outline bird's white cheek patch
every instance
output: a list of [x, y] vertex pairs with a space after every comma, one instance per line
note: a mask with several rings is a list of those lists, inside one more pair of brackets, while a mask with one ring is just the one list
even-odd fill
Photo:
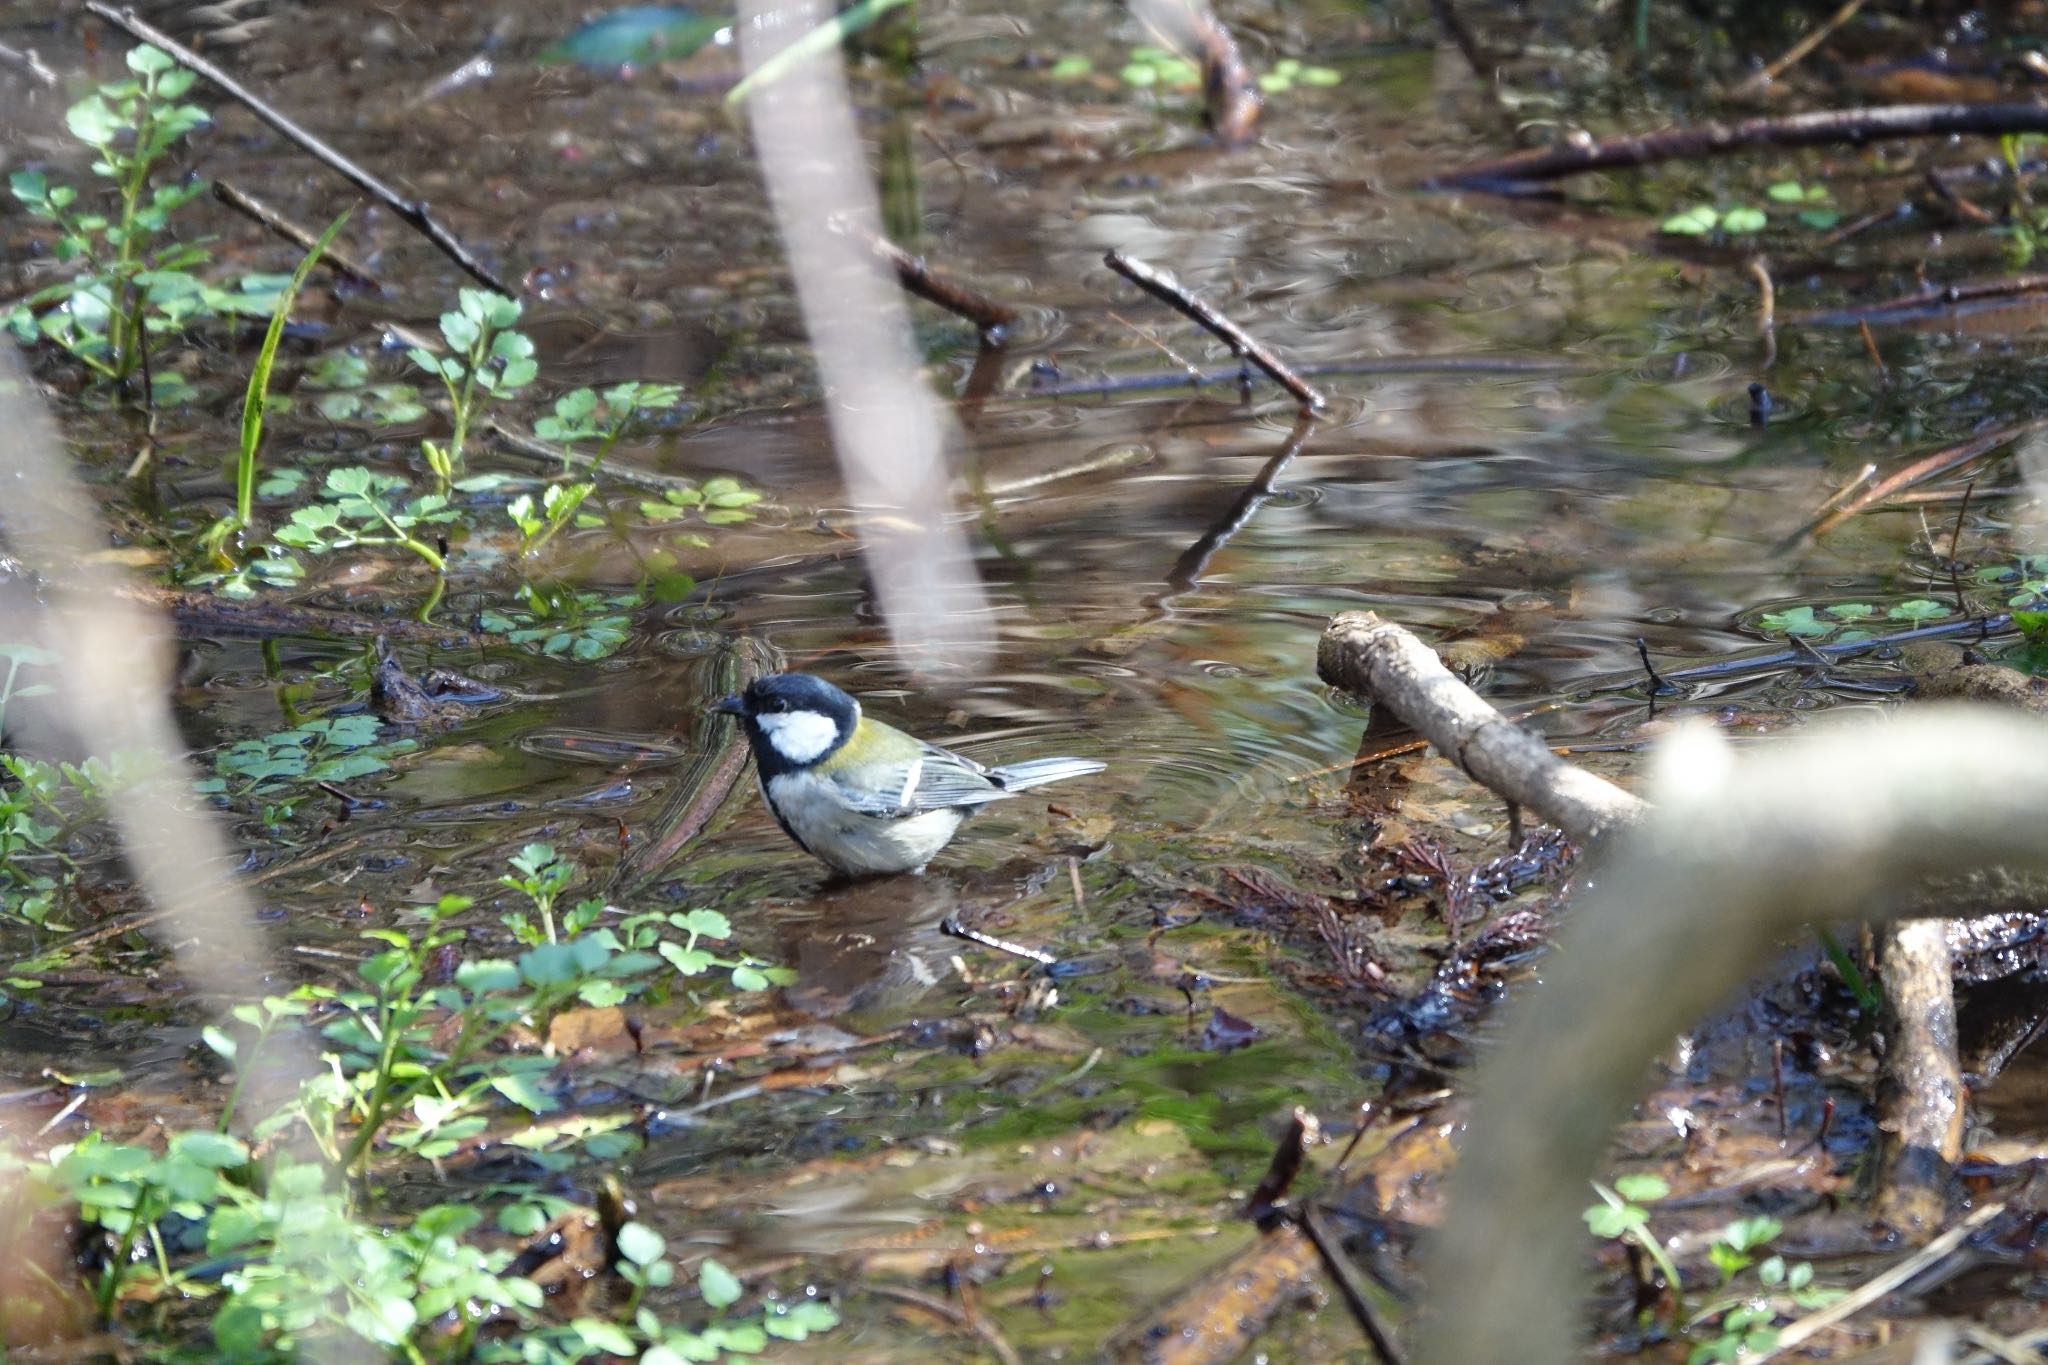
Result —
[[801, 764], [813, 761], [830, 749], [838, 737], [837, 727], [831, 716], [814, 711], [800, 710], [784, 713], [761, 714], [755, 718], [777, 752], [785, 759], [793, 763]]

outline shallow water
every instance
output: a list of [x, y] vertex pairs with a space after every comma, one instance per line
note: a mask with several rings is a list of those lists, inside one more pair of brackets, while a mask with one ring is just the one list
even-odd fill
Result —
[[[1411, 26], [1344, 8], [1266, 17], [1245, 35], [1255, 64], [1313, 51], [1343, 83], [1274, 95], [1256, 148], [1220, 153], [1195, 128], [1193, 96], [1134, 93], [1113, 76], [1137, 29], [1074, 3], [1020, 17], [954, 4], [924, 6], [920, 83], [861, 69], [863, 128], [900, 184], [890, 215], [914, 248], [1021, 308], [998, 393], [956, 414], [963, 488], [1104, 465], [961, 504], [998, 649], [985, 672], [909, 678], [892, 654], [852, 544], [795, 312], [742, 127], [717, 107], [733, 59], [716, 51], [621, 80], [532, 62], [568, 20], [558, 6], [376, 7], [308, 6], [233, 56], [265, 93], [433, 205], [499, 269], [526, 284], [546, 393], [634, 378], [684, 382], [689, 419], [615, 458], [675, 475], [739, 474], [770, 497], [761, 519], [682, 553], [703, 587], [682, 605], [641, 609], [626, 648], [598, 665], [544, 659], [504, 645], [398, 646], [408, 667], [448, 666], [507, 690], [504, 700], [434, 734], [342, 822], [312, 801], [282, 840], [245, 822], [251, 869], [278, 868], [269, 927], [295, 972], [344, 976], [355, 931], [446, 888], [489, 891], [508, 851], [541, 839], [600, 869], [653, 818], [673, 762], [705, 744], [701, 662], [737, 632], [854, 691], [873, 715], [991, 763], [1056, 752], [1104, 758], [1110, 772], [988, 811], [922, 880], [866, 889], [830, 885], [754, 803], [689, 854], [657, 898], [729, 911], [745, 947], [797, 967], [790, 1011], [859, 1032], [928, 1024], [874, 1084], [843, 1078], [661, 1125], [631, 1174], [649, 1183], [742, 1168], [767, 1191], [807, 1160], [923, 1136], [993, 1149], [1020, 1135], [1185, 1120], [1219, 1211], [1255, 1176], [1285, 1102], [1355, 1103], [1355, 1018], [1321, 1016], [1279, 960], [1304, 953], [1302, 936], [1189, 898], [1222, 864], [1249, 863], [1336, 887], [1367, 876], [1370, 828], [1337, 798], [1363, 715], [1315, 679], [1315, 639], [1332, 612], [1369, 607], [1432, 637], [1478, 629], [1506, 603], [1536, 623], [1485, 684], [1504, 709], [1563, 699], [1541, 722], [1556, 743], [1631, 736], [1644, 694], [1590, 690], [1638, 668], [1637, 640], [1671, 666], [1764, 642], [1763, 612], [1796, 605], [1942, 598], [1950, 585], [1916, 513], [1878, 512], [1796, 550], [1774, 550], [1866, 461], [1928, 448], [2025, 411], [2026, 319], [2003, 313], [1881, 330], [1882, 385], [1853, 326], [1781, 324], [1769, 366], [1749, 278], [1728, 257], [1656, 240], [1657, 209], [1515, 204], [1410, 190], [1425, 173], [1501, 150], [1501, 130], [1460, 63]], [[1264, 384], [1046, 398], [1031, 383], [1166, 373], [1227, 358], [1101, 264], [1114, 247], [1170, 269], [1294, 363], [1333, 366], [1416, 358], [1406, 371], [1322, 376], [1330, 410], [1289, 460], [1293, 405]], [[189, 640], [180, 714], [198, 751], [359, 701], [350, 644], [213, 635]], [[299, 353], [356, 346], [391, 380], [407, 368], [377, 329], [389, 319], [430, 327], [460, 281], [399, 222], [369, 206], [347, 235], [391, 291], [317, 299], [293, 341]], [[988, 1007], [1008, 966], [939, 933], [948, 915], [1091, 965], [1042, 1016], [1060, 1038], [970, 1065], [942, 1021]], [[1774, 236], [1779, 317], [1907, 290], [1922, 244], [1908, 229], [1828, 247], [1812, 233]], [[218, 510], [215, 453], [231, 447], [247, 346], [217, 336], [176, 359], [201, 391], [172, 438], [168, 521], [196, 525]], [[191, 1026], [164, 1002], [102, 1052], [52, 991], [7, 1024], [0, 1069], [24, 1086], [51, 1060], [108, 1060], [162, 1083]], [[258, 189], [306, 223], [325, 223], [349, 193], [235, 108], [196, 143], [201, 171]], [[418, 430], [330, 426], [301, 405], [272, 436], [271, 460], [402, 462]], [[1470, 855], [1499, 853], [1503, 814], [1442, 768], [1421, 763], [1406, 819], [1442, 821]], [[1823, 179], [1851, 214], [1898, 194], [1898, 178], [1820, 153], [1709, 173], [1752, 194], [1781, 174]], [[566, 534], [553, 559], [590, 587], [627, 589], [663, 530]], [[1701, 694], [1776, 724], [1866, 697], [1784, 673]], [[443, 623], [462, 628], [510, 593], [502, 539], [458, 547]], [[14, 84], [0, 142], [7, 166], [72, 156], [56, 130], [62, 99]], [[1254, 1020], [1263, 1038], [1245, 1053], [1207, 1052], [1162, 952], [1210, 979], [1201, 1001]], [[936, 392], [959, 394], [976, 359], [971, 328], [916, 305], [917, 336]], [[74, 22], [0, 4], [0, 35], [69, 71], [86, 61]], [[730, 1246], [760, 1253], [841, 1246], [834, 1218], [813, 1209], [762, 1235], [757, 1215], [733, 1213]], [[407, 567], [385, 576], [337, 570], [307, 601], [388, 612], [424, 589]], [[2009, 499], [1970, 505], [1957, 554], [1987, 564], [2025, 548], [2025, 524]], [[289, 269], [291, 252], [212, 208], [217, 253], [235, 269]], [[1157, 1265], [1080, 1265], [1127, 1305], [1180, 1282], [1186, 1251]], [[113, 483], [127, 439], [119, 424], [83, 419], [73, 437]], [[875, 1313], [861, 1327], [872, 1351], [920, 1331]], [[1044, 59], [1091, 54], [1101, 75], [1058, 84]], [[1093, 1054], [1073, 1104], [1043, 1097]], [[1775, 415], [1752, 424], [1750, 384], [1768, 383]], [[492, 74], [436, 88], [478, 54]], [[17, 260], [25, 225], [0, 221]], [[1987, 267], [1965, 246], [1944, 267]]]

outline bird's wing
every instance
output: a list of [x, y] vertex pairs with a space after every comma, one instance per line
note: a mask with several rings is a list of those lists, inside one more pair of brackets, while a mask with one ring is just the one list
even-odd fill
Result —
[[978, 805], [1010, 795], [991, 779], [985, 767], [939, 746], [926, 744], [908, 760], [869, 765], [834, 776], [847, 806], [869, 815], [904, 818], [936, 810]]

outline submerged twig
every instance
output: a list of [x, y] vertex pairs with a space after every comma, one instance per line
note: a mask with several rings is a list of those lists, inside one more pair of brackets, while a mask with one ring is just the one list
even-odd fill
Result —
[[1820, 515], [1785, 538], [1776, 548], [1779, 554], [1826, 533], [1850, 517], [1920, 483], [1953, 470], [1993, 452], [2013, 441], [2048, 427], [2048, 418], [2037, 418], [1994, 429], [1915, 460], [1890, 475], [1867, 486], [1852, 497]]
[[1776, 59], [1752, 75], [1735, 88], [1734, 94], [1747, 95], [1758, 93], [1809, 55], [1858, 13], [1868, 0], [1847, 0], [1830, 17]]
[[1886, 139], [2048, 132], [2048, 105], [2008, 104], [1919, 104], [1840, 110], [1823, 110], [1788, 116], [1755, 118], [1734, 123], [1709, 123], [1598, 140], [1591, 139], [1540, 149], [1438, 175], [1425, 182], [1427, 189], [1463, 188], [1511, 193], [1532, 184], [1600, 170], [1638, 167], [1669, 160], [1731, 155], [1760, 146], [1805, 147], [1845, 143], [1857, 144]]
[[1329, 1226], [1319, 1206], [1311, 1202], [1304, 1205], [1299, 1216], [1300, 1225], [1316, 1249], [1329, 1276], [1335, 1282], [1355, 1321], [1372, 1345], [1383, 1365], [1405, 1365], [1404, 1357], [1366, 1294], [1358, 1270], [1345, 1250], [1341, 1240]]
[[1242, 359], [1251, 362], [1293, 396], [1307, 413], [1321, 410], [1326, 404], [1323, 396], [1263, 345], [1168, 273], [1112, 248], [1103, 259], [1110, 268], [1212, 333]]
[[1759, 307], [1758, 330], [1766, 349], [1759, 368], [1766, 371], [1773, 367], [1777, 353], [1777, 341], [1775, 327], [1775, 290], [1767, 259], [1758, 255], [1748, 262], [1749, 271], [1759, 287]]
[[1881, 324], [1927, 317], [1941, 309], [1981, 302], [2017, 298], [2048, 292], [2048, 274], [2037, 273], [2000, 279], [1943, 285], [1873, 304], [1798, 314], [1786, 318], [1788, 325], [1830, 325], [1854, 321], [1867, 326], [1872, 320]]
[[365, 286], [382, 292], [384, 286], [367, 268], [331, 244], [321, 248], [319, 235], [288, 218], [274, 207], [224, 180], [216, 179], [211, 187], [215, 198], [228, 207], [243, 214], [308, 253], [318, 250], [320, 260], [332, 270]]
[[87, 0], [86, 10], [136, 39], [159, 49], [245, 107], [261, 121], [380, 202], [424, 236], [463, 271], [492, 290], [511, 297], [515, 293], [478, 260], [452, 233], [433, 217], [425, 203], [405, 197], [321, 139], [247, 89], [223, 69], [136, 15], [132, 9], [118, 9], [102, 0]]
[[[1294, 373], [1306, 377], [1349, 375], [1476, 374], [1495, 375], [1581, 373], [1593, 368], [1580, 362], [1512, 357], [1454, 355], [1399, 355], [1306, 364], [1292, 367]], [[1062, 398], [1105, 395], [1240, 382], [1243, 375], [1242, 365], [1171, 374], [1158, 372], [1071, 380], [1057, 379], [1000, 395], [1015, 398]]]
[[892, 270], [902, 289], [968, 320], [978, 328], [983, 346], [1001, 345], [1004, 331], [1015, 321], [1015, 310], [931, 268], [922, 257], [914, 256], [879, 233], [866, 230], [843, 216], [832, 219], [833, 230], [852, 236]]
[[[1862, 340], [1874, 367], [1880, 387], [1889, 387], [1889, 371], [1868, 320], [1860, 318], [1858, 324]], [[1870, 473], [1874, 473], [1875, 465], [1865, 466]]]
[[1898, 1289], [1953, 1254], [1967, 1239], [2006, 1210], [2004, 1201], [1981, 1205], [1956, 1225], [1886, 1271], [1863, 1284], [1838, 1301], [1788, 1325], [1778, 1333], [1775, 1345], [1755, 1358], [1758, 1365], [1796, 1349], [1812, 1337], [1846, 1320]]
[[1430, 0], [1430, 8], [1439, 25], [1464, 57], [1478, 79], [1489, 86], [1493, 85], [1497, 72], [1497, 64], [1456, 8], [1453, 0]]
[[59, 82], [59, 75], [43, 61], [33, 48], [17, 48], [0, 42], [0, 63], [23, 72], [42, 85], [54, 88]]

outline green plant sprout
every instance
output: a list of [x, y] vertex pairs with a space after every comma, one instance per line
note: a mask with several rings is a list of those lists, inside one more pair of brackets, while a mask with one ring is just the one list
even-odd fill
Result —
[[1776, 1347], [1779, 1335], [1776, 1324], [1784, 1308], [1808, 1313], [1841, 1299], [1842, 1291], [1814, 1286], [1814, 1268], [1806, 1262], [1788, 1264], [1782, 1256], [1772, 1255], [1758, 1263], [1757, 1255], [1783, 1232], [1780, 1221], [1764, 1215], [1729, 1223], [1709, 1246], [1709, 1257], [1720, 1274], [1723, 1289], [1754, 1265], [1759, 1292], [1723, 1297], [1701, 1308], [1683, 1327], [1690, 1334], [1712, 1323], [1718, 1335], [1693, 1346], [1686, 1365], [1730, 1365], [1746, 1357], [1766, 1354]]
[[630, 613], [644, 604], [646, 598], [639, 592], [608, 594], [597, 591], [527, 584], [521, 590], [522, 607], [492, 608], [480, 613], [479, 626], [483, 631], [504, 637], [511, 643], [537, 648], [544, 656], [568, 656], [588, 663], [611, 656], [631, 638], [632, 624]]
[[242, 740], [215, 753], [215, 776], [196, 782], [196, 791], [229, 803], [264, 802], [261, 813], [266, 827], [277, 828], [292, 816], [295, 802], [311, 792], [316, 784], [346, 782], [388, 771], [393, 759], [418, 747], [413, 739], [380, 741], [381, 724], [375, 716], [361, 714], [314, 720], [261, 738]]
[[1911, 599], [1882, 610], [1868, 603], [1841, 603], [1818, 607], [1806, 603], [1782, 610], [1762, 613], [1756, 620], [1760, 628], [1770, 633], [1813, 640], [1834, 636], [1839, 643], [1871, 637], [1868, 630], [1843, 628], [1881, 618], [1914, 626], [1953, 615], [1950, 607], [1929, 599]]
[[[513, 1270], [515, 1248], [474, 1245], [487, 1213], [473, 1202], [432, 1204], [399, 1221], [360, 1215], [372, 1163], [440, 1162], [489, 1131], [487, 1109], [505, 1103], [534, 1116], [557, 1108], [545, 1082], [557, 1059], [503, 1048], [515, 1028], [546, 1040], [551, 1022], [569, 1004], [615, 1004], [661, 985], [668, 965], [698, 975], [725, 963], [736, 989], [756, 989], [789, 975], [746, 958], [718, 959], [702, 945], [730, 931], [721, 915], [631, 916], [608, 928], [604, 903], [588, 900], [559, 918], [560, 941], [538, 943], [510, 959], [470, 958], [444, 979], [432, 971], [444, 949], [476, 936], [456, 923], [472, 902], [447, 895], [399, 927], [365, 932], [377, 949], [348, 986], [311, 985], [232, 1010], [232, 1023], [203, 1030], [201, 1041], [235, 1073], [217, 1127], [172, 1131], [160, 1147], [114, 1143], [97, 1133], [36, 1158], [0, 1148], [0, 1182], [25, 1193], [30, 1209], [68, 1199], [104, 1247], [90, 1288], [101, 1320], [117, 1329], [124, 1304], [217, 1299], [204, 1358], [245, 1363], [298, 1358], [315, 1344], [361, 1343], [405, 1362], [464, 1359], [561, 1365], [626, 1356], [667, 1363], [759, 1354], [776, 1340], [799, 1342], [839, 1324], [832, 1307], [809, 1297], [737, 1314], [746, 1287], [718, 1261], [698, 1262], [694, 1285], [709, 1317], [682, 1323], [648, 1305], [647, 1291], [673, 1288], [679, 1275], [663, 1235], [632, 1220], [617, 1229], [618, 1274], [631, 1291], [612, 1316], [546, 1317], [541, 1285]], [[625, 1110], [615, 1115], [558, 1115], [503, 1136], [544, 1172], [560, 1172], [574, 1147], [588, 1160], [618, 1162], [638, 1145]], [[255, 1061], [288, 1030], [319, 1026], [325, 1065], [277, 1112], [255, 1116], [247, 1139], [232, 1134]], [[511, 1182], [498, 1224], [515, 1235], [532, 1236], [568, 1204], [530, 1182]], [[510, 881], [551, 904], [578, 871], [542, 844], [516, 857]], [[286, 1134], [303, 1132], [341, 1172], [294, 1157]], [[511, 1335], [479, 1330], [498, 1316], [519, 1324]], [[668, 927], [683, 927], [688, 941], [662, 944]]]
[[[1765, 208], [1749, 204], [1720, 208], [1710, 204], [1697, 204], [1664, 219], [1659, 230], [1668, 235], [1709, 236], [1717, 233], [1729, 236], [1747, 236], [1762, 232], [1771, 222]], [[1824, 187], [1803, 185], [1795, 181], [1773, 183], [1764, 191], [1768, 204], [1797, 209], [1793, 219], [1808, 228], [1824, 231], [1838, 225], [1841, 215], [1837, 210], [1825, 207], [1830, 195]]]
[[1618, 1178], [1611, 1189], [1596, 1182], [1592, 1185], [1602, 1202], [1586, 1208], [1582, 1215], [1590, 1231], [1597, 1237], [1632, 1244], [1648, 1256], [1666, 1283], [1678, 1314], [1683, 1315], [1683, 1283], [1663, 1244], [1649, 1228], [1649, 1214], [1644, 1205], [1668, 1197], [1670, 1189], [1665, 1181], [1653, 1175], [1639, 1174]]
[[[53, 254], [59, 263], [76, 267], [74, 274], [27, 297], [7, 314], [6, 326], [23, 345], [42, 340], [55, 344], [104, 380], [125, 383], [143, 367], [149, 333], [174, 331], [197, 318], [215, 314], [262, 315], [274, 308], [277, 282], [251, 278], [241, 290], [221, 290], [201, 282], [191, 272], [210, 258], [203, 246], [166, 240], [171, 217], [209, 188], [201, 180], [151, 186], [152, 176], [177, 143], [209, 121], [204, 109], [180, 102], [195, 78], [156, 48], [138, 47], [125, 57], [133, 80], [108, 84], [69, 107], [65, 119], [70, 132], [97, 152], [93, 172], [111, 182], [117, 205], [111, 214], [86, 210], [77, 187], [52, 184], [41, 170], [15, 171], [9, 189], [31, 216], [54, 225], [60, 232]], [[166, 373], [152, 376], [152, 398], [175, 400], [186, 396], [180, 378]]]
[[440, 330], [453, 355], [438, 356], [419, 346], [406, 352], [415, 365], [441, 381], [450, 402], [452, 433], [446, 445], [424, 440], [420, 449], [444, 490], [464, 467], [468, 436], [481, 410], [483, 396], [507, 398], [530, 384], [537, 374], [533, 343], [514, 329], [523, 311], [520, 302], [483, 290], [463, 287], [458, 294], [458, 309], [441, 315]]
[[[234, 512], [217, 520], [201, 538], [202, 547], [225, 571], [237, 567], [235, 559], [224, 551], [228, 541], [252, 528], [270, 384], [276, 357], [291, 310], [314, 266], [318, 263], [350, 215], [346, 212], [335, 219], [300, 263], [280, 295], [247, 384], [240, 426], [236, 484], [237, 496]], [[296, 575], [273, 568], [271, 572], [288, 579]]]
[[[136, 779], [139, 761], [131, 755], [92, 756], [79, 763], [46, 761], [21, 754], [0, 752], [0, 916], [34, 928], [62, 929], [66, 927], [52, 918], [82, 869], [66, 849], [85, 826], [104, 818], [109, 795]], [[53, 693], [53, 684], [20, 682], [21, 669], [46, 667], [57, 662], [54, 655], [38, 646], [0, 643], [0, 657], [6, 660], [5, 680], [0, 680], [0, 730], [12, 700]], [[32, 983], [16, 980], [9, 983], [19, 990], [29, 988]]]
[[664, 490], [660, 499], [643, 500], [639, 505], [642, 515], [655, 522], [677, 522], [696, 513], [707, 525], [731, 525], [751, 520], [755, 514], [751, 509], [762, 500], [762, 493], [744, 488], [737, 479], [721, 476], [706, 481], [701, 488], [686, 484]]
[[410, 487], [406, 479], [353, 466], [329, 471], [323, 485], [324, 500], [293, 510], [288, 523], [273, 534], [278, 542], [316, 555], [361, 546], [398, 546], [414, 554], [436, 573], [435, 587], [418, 614], [421, 620], [429, 619], [445, 588], [445, 554], [419, 537], [426, 528], [459, 521], [461, 512], [450, 505], [446, 493], [432, 493], [399, 501]]
[[590, 462], [591, 469], [600, 465], [622, 439], [645, 431], [664, 416], [672, 414], [681, 402], [682, 390], [679, 385], [627, 382], [606, 389], [601, 395], [591, 387], [579, 388], [557, 399], [552, 414], [535, 422], [534, 434], [541, 439], [569, 446], [595, 441], [599, 445]]
[[1178, 90], [1192, 90], [1200, 87], [1202, 79], [1200, 66], [1180, 55], [1154, 45], [1140, 45], [1132, 48], [1126, 63], [1118, 74], [1123, 83], [1135, 89], [1164, 88]]
[[551, 485], [546, 488], [538, 505], [530, 494], [522, 494], [507, 505], [507, 514], [521, 533], [520, 556], [530, 557], [543, 547], [565, 526], [572, 522], [583, 503], [596, 489], [596, 484], [586, 481], [564, 485]]
[[339, 349], [320, 355], [306, 375], [302, 388], [312, 391], [314, 408], [327, 420], [340, 423], [363, 420], [384, 426], [418, 422], [428, 414], [415, 385], [398, 382], [371, 382], [370, 360], [351, 350]]

